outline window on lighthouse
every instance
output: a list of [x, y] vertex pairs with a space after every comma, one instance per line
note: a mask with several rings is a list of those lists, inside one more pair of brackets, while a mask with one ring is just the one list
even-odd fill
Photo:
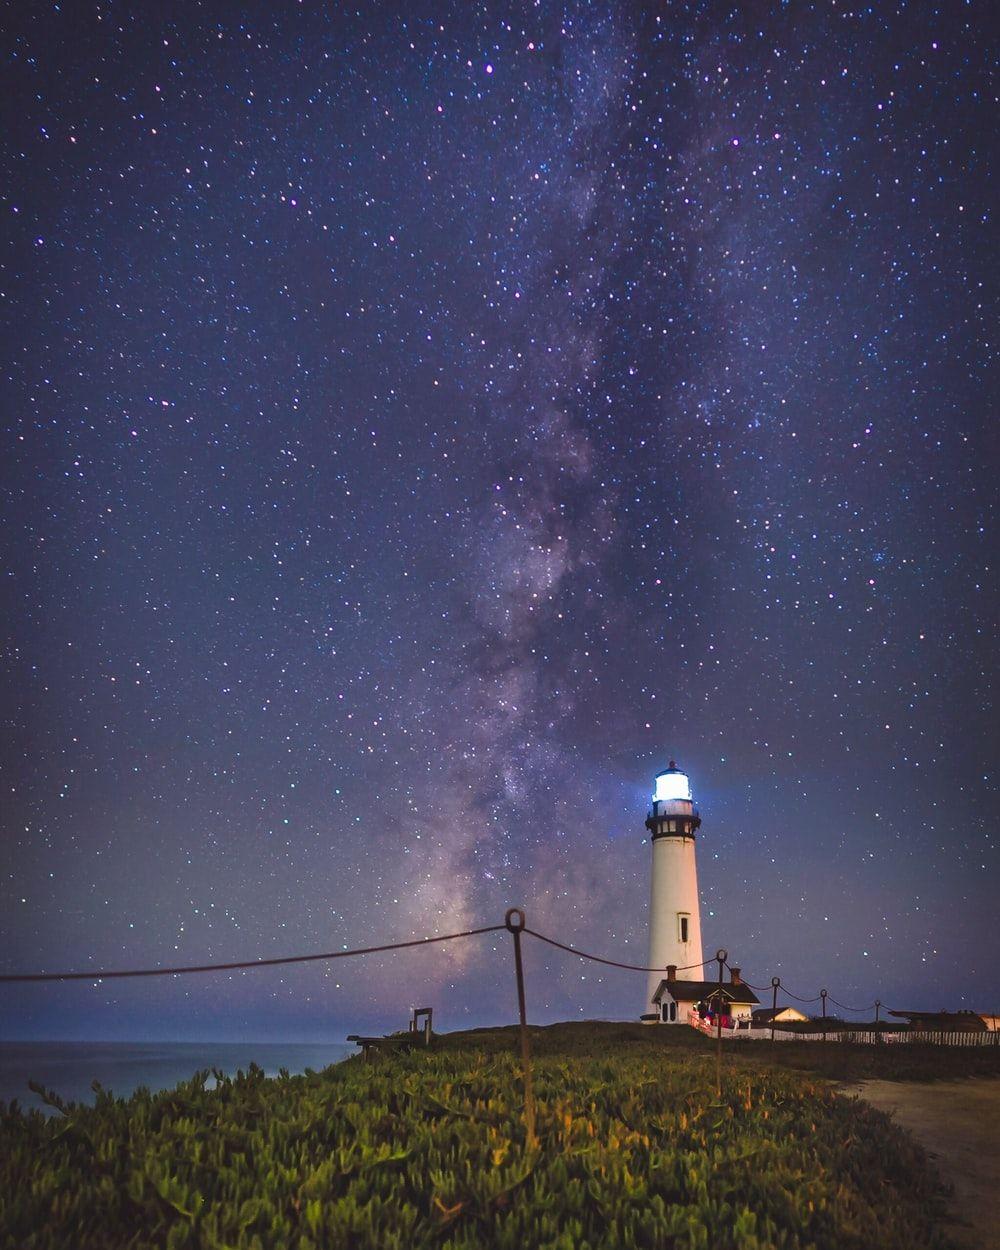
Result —
[[683, 943], [689, 942], [689, 916], [685, 914], [678, 914], [679, 924], [679, 940]]

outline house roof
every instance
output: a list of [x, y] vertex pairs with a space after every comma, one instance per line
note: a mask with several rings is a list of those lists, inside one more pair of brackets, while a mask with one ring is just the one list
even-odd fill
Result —
[[777, 1008], [763, 1008], [757, 1009], [752, 1012], [752, 1018], [755, 1023], [768, 1023], [774, 1018], [779, 1017], [785, 1012], [790, 1010], [796, 1012], [799, 1020], [803, 1020], [808, 1018], [796, 1008], [787, 1005]]
[[726, 983], [721, 985], [716, 981], [668, 981], [664, 979], [660, 983], [651, 1000], [659, 1003], [667, 990], [675, 1001], [697, 1002], [712, 997], [720, 992], [725, 1000], [729, 1002], [754, 1004], [760, 1001], [745, 983], [738, 984]]
[[912, 1025], [916, 1025], [944, 1030], [987, 1031], [988, 1027], [980, 1015], [970, 1010], [932, 1012], [900, 1010], [898, 1011], [890, 1010], [888, 1014], [895, 1017], [908, 1019]]

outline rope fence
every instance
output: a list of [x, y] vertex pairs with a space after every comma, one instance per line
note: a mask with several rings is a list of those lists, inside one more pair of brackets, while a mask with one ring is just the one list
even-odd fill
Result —
[[0, 983], [13, 983], [82, 980], [96, 981], [125, 978], [181, 975], [294, 964], [351, 957], [423, 946], [504, 930], [506, 925], [500, 924], [455, 933], [375, 946], [322, 953], [225, 963], [135, 970], [98, 970], [86, 972], [69, 972], [22, 974], [0, 974]]
[[816, 1003], [821, 1001], [821, 994], [811, 998], [806, 998], [795, 994], [786, 987], [782, 986], [784, 993], [789, 997], [797, 1001], [808, 1004]]
[[[531, 929], [525, 928], [524, 932], [547, 944], [584, 959], [625, 970], [650, 973], [665, 971], [663, 968], [642, 966], [620, 962], [581, 951], [573, 946], [567, 945]], [[692, 970], [696, 968], [703, 968], [716, 960], [707, 960], [702, 962], [674, 969], [679, 972]]]
[[[378, 945], [327, 952], [255, 960], [155, 968], [0, 974], [0, 984], [81, 981], [97, 982], [115, 979], [188, 975], [279, 966], [348, 958], [429, 946], [504, 931], [510, 932], [513, 940], [525, 1116], [526, 1141], [531, 1148], [536, 1143], [534, 1098], [521, 939], [525, 935], [580, 959], [627, 971], [644, 973], [657, 972], [667, 973], [667, 969], [633, 964], [586, 952], [527, 927], [524, 910], [512, 907], [507, 912], [503, 923], [458, 932]], [[775, 1038], [775, 1021], [779, 991], [794, 1000], [805, 1004], [822, 1003], [823, 1041], [827, 1036], [827, 1002], [851, 1014], [863, 1014], [873, 1008], [875, 1012], [874, 1042], [881, 1042], [884, 1025], [879, 1019], [882, 1003], [878, 998], [870, 1007], [850, 1007], [832, 998], [824, 987], [816, 997], [809, 998], [795, 994], [783, 986], [779, 977], [772, 977], [770, 986], [758, 986], [740, 978], [740, 983], [755, 991], [772, 994], [771, 1039]], [[739, 971], [730, 964], [727, 951], [721, 948], [713, 958], [679, 968], [671, 968], [672, 973], [687, 972], [717, 964], [717, 980], [704, 983], [712, 986], [709, 999], [724, 990], [723, 969], [728, 968], [731, 976]], [[718, 1048], [717, 1065], [717, 1084], [721, 1084], [722, 1011], [716, 1011]], [[1000, 1033], [994, 1032], [990, 1040], [1000, 1045]]]
[[827, 996], [830, 1003], [851, 1014], [860, 1014], [868, 1011], [871, 1007], [850, 1007], [837, 1001], [831, 997]]
[[[219, 963], [138, 969], [105, 969], [78, 971], [0, 974], [0, 984], [72, 981], [78, 980], [95, 982], [113, 979], [184, 975], [261, 968], [354, 957], [433, 945], [511, 929], [506, 920], [503, 924], [489, 925], [448, 934], [430, 936], [399, 942], [310, 954]], [[537, 940], [581, 959], [623, 970], [646, 973], [667, 971], [663, 968], [625, 962], [587, 952], [528, 927], [522, 922], [520, 931]], [[789, 998], [804, 1004], [827, 1003], [851, 1014], [862, 1014], [881, 1007], [881, 999], [865, 1006], [853, 1007], [836, 1000], [824, 988], [817, 996], [809, 997], [796, 994], [775, 977], [768, 986], [755, 984], [742, 977], [740, 982], [752, 990], [765, 993], [776, 988]], [[675, 973], [704, 969], [720, 961], [718, 955], [698, 963], [674, 968]], [[725, 953], [721, 962], [732, 974], [733, 966]], [[512, 909], [518, 915], [525, 916], [521, 909]]]
[[[511, 929], [506, 920], [503, 924], [490, 925], [448, 934], [430, 936], [398, 942], [328, 952], [231, 962], [138, 969], [106, 969], [32, 973], [0, 974], [0, 984], [72, 981], [101, 981], [115, 979], [199, 974], [280, 966], [354, 957], [432, 945]], [[519, 930], [541, 942], [584, 960], [623, 970], [646, 973], [666, 972], [666, 968], [628, 963], [585, 951], [528, 927], [523, 922]], [[861, 1014], [880, 1004], [862, 1007], [850, 1007], [828, 996], [825, 990], [811, 999], [794, 993], [778, 980], [777, 985], [786, 996], [806, 1005], [825, 1000], [851, 1014]], [[720, 961], [717, 956], [698, 963], [674, 968], [675, 973], [704, 969]], [[742, 977], [742, 984], [755, 991], [765, 992], [776, 987], [756, 985]], [[733, 967], [725, 954], [721, 963], [732, 972]], [[518, 915], [525, 916], [521, 909], [512, 909]]]
[[[741, 982], [752, 990], [759, 992], [767, 992], [777, 987], [788, 997], [796, 1001], [806, 1004], [810, 1004], [827, 1001], [850, 1013], [861, 1014], [881, 1006], [881, 1000], [877, 1000], [870, 1005], [854, 1008], [842, 1004], [828, 995], [828, 991], [823, 989], [815, 997], [806, 997], [798, 995], [790, 990], [777, 978], [773, 979], [771, 984], [767, 986], [762, 986], [751, 983], [744, 978]], [[732, 967], [727, 962], [726, 967]]]
[[[504, 923], [479, 927], [463, 931], [371, 946], [308, 954], [219, 963], [138, 969], [102, 969], [98, 970], [0, 974], [0, 984], [72, 981], [101, 981], [115, 979], [187, 975], [271, 967], [362, 956], [433, 945], [506, 930], [513, 931], [506, 918]], [[624, 962], [588, 952], [527, 927], [522, 909], [511, 909], [507, 918], [513, 913], [522, 918], [518, 931], [541, 942], [584, 960], [623, 970], [645, 973], [667, 971], [663, 968]], [[824, 988], [817, 996], [809, 997], [796, 994], [775, 977], [768, 986], [757, 985], [741, 977], [741, 983], [752, 990], [764, 993], [778, 989], [787, 997], [804, 1004], [828, 1003], [850, 1014], [862, 1014], [882, 1007], [880, 999], [867, 1006], [853, 1007], [834, 999]], [[704, 969], [718, 962], [732, 973], [734, 969], [724, 951], [714, 957], [695, 964], [674, 968], [675, 973]]]

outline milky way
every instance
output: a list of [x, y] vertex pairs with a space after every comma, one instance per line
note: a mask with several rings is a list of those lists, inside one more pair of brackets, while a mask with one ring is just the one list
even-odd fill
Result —
[[[999, 461], [992, 390], [995, 242], [987, 183], [994, 119], [985, 5], [851, 8], [833, 3], [805, 7], [370, 5], [340, 16], [319, 6], [194, 7], [169, 20], [153, 5], [7, 13], [3, 196], [4, 435], [3, 971], [247, 960], [431, 935], [496, 921], [520, 904], [534, 925], [582, 948], [644, 963], [650, 850], [643, 825], [653, 774], [674, 755], [689, 773], [704, 818], [698, 846], [706, 951], [725, 944], [749, 977], [860, 1004], [995, 1009], [1000, 1003], [991, 645], [997, 602], [991, 523]], [[195, 979], [7, 988], [3, 1036], [321, 1038], [403, 1021], [416, 1000], [433, 1003], [444, 1027], [512, 1018], [509, 942], [501, 935], [389, 958]], [[644, 979], [529, 946], [529, 1009], [536, 1019], [639, 1015]]]

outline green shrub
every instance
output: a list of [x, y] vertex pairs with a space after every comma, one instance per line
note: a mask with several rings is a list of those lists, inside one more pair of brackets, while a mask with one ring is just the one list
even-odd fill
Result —
[[0, 1104], [0, 1246], [17, 1250], [167, 1247], [171, 1250], [318, 1250], [322, 1247], [565, 1250], [629, 1247], [853, 1250], [946, 1245], [936, 1224], [940, 1201], [920, 1151], [880, 1113], [807, 1076], [729, 1061], [720, 1098], [715, 1096], [714, 1059], [704, 1040], [680, 1030], [672, 1045], [610, 1026], [535, 1033], [539, 1148], [525, 1148], [520, 1073], [508, 1030], [439, 1039], [433, 1047], [362, 1062], [355, 1059], [318, 1073], [267, 1080], [257, 1067], [205, 1089], [206, 1072], [161, 1095], [141, 1090], [123, 1101], [99, 1090], [95, 1106], [66, 1105], [53, 1117]]

